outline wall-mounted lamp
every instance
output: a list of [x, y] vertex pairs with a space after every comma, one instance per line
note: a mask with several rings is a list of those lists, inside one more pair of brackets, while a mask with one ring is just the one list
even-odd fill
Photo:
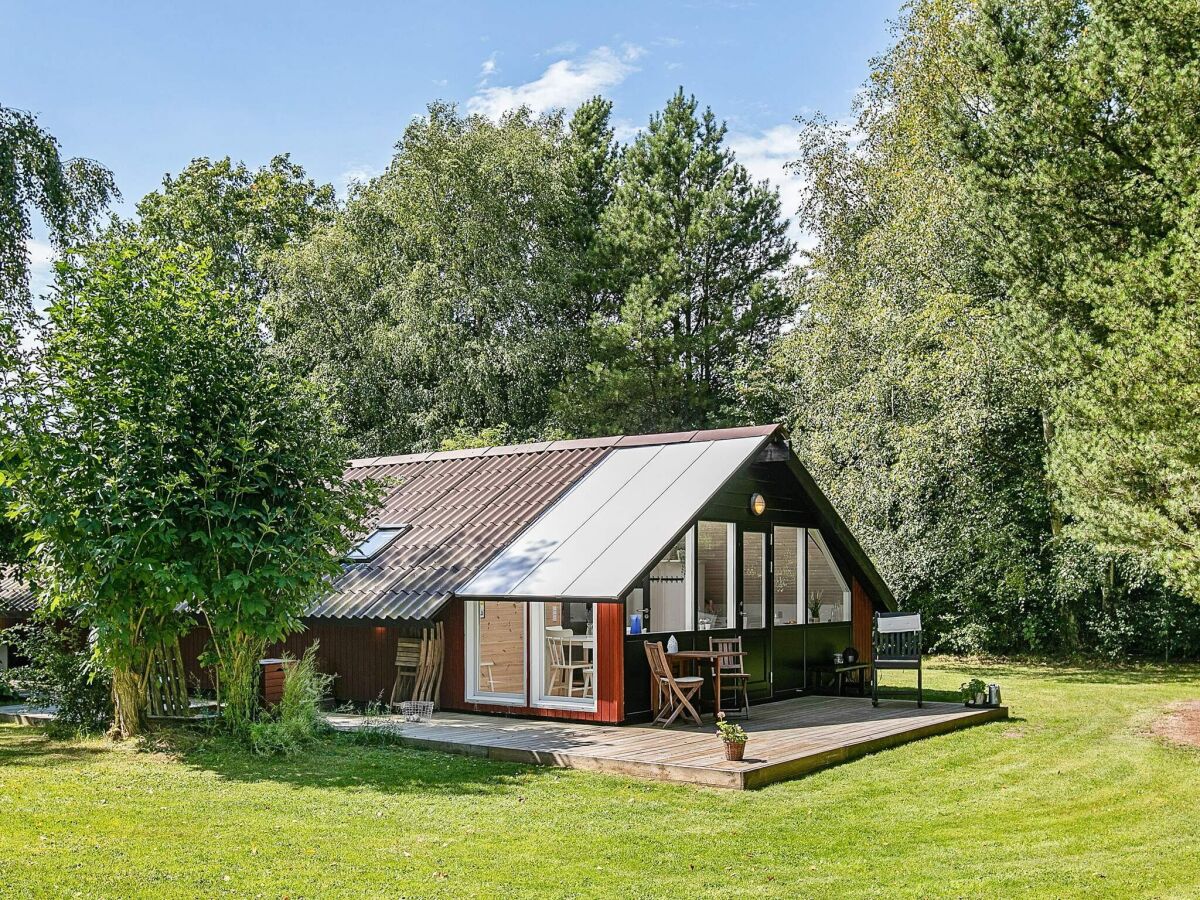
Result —
[[753, 514], [760, 517], [765, 511], [767, 507], [766, 501], [763, 495], [759, 493], [753, 493], [750, 498], [750, 509]]

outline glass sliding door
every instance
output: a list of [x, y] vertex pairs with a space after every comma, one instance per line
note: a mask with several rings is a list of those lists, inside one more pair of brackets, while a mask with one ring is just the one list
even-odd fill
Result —
[[573, 602], [546, 602], [532, 604], [532, 620], [536, 625], [531, 651], [535, 705], [543, 707], [565, 707], [584, 710], [596, 710], [596, 654], [594, 604]]
[[466, 601], [465, 605], [466, 627], [466, 699], [471, 702], [510, 705], [524, 705], [526, 701], [526, 675], [525, 671], [527, 603], [510, 601]]

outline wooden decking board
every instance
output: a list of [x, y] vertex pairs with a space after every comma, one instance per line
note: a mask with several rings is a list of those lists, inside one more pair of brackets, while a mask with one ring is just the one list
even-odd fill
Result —
[[[712, 724], [664, 729], [655, 725], [611, 726], [548, 720], [525, 720], [475, 714], [439, 713], [428, 723], [403, 723], [383, 717], [403, 745], [511, 762], [562, 767], [727, 788], [755, 788], [913, 740], [1007, 717], [1006, 708], [970, 709], [950, 703], [927, 703], [922, 710], [909, 701], [886, 700], [876, 709], [867, 698], [803, 697], [752, 708], [752, 717], [742, 723], [750, 736], [745, 762], [727, 762]], [[331, 715], [330, 722], [340, 729], [371, 727], [367, 718]]]

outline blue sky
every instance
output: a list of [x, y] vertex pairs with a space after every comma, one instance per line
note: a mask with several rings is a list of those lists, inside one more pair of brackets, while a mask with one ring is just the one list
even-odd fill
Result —
[[[34, 111], [69, 154], [92, 157], [112, 169], [125, 198], [123, 210], [197, 156], [232, 157], [257, 166], [282, 151], [343, 193], [347, 181], [380, 171], [408, 121], [439, 97], [493, 116], [512, 103], [569, 107], [598, 92], [613, 99], [620, 134], [629, 135], [681, 85], [728, 123], [734, 148], [754, 174], [779, 182], [790, 214], [798, 193], [781, 166], [795, 154], [795, 115], [817, 111], [843, 118], [867, 74], [868, 61], [888, 45], [888, 22], [897, 16], [899, 0], [759, 2], [692, 0], [688, 2], [202, 3], [0, 2], [0, 104]], [[46, 248], [38, 246], [34, 254], [43, 269]]]

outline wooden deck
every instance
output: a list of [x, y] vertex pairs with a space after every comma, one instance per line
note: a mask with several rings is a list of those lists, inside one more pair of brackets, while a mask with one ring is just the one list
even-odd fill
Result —
[[1007, 717], [1007, 708], [971, 708], [949, 703], [928, 703], [920, 710], [911, 702], [885, 700], [875, 709], [868, 699], [811, 696], [753, 707], [751, 719], [742, 723], [750, 737], [744, 762], [725, 761], [722, 746], [707, 718], [704, 727], [608, 726], [442, 712], [426, 723], [401, 723], [397, 717], [364, 718], [360, 716], [332, 715], [328, 719], [337, 729], [389, 728], [402, 745], [513, 762], [555, 766], [725, 788], [748, 789], [791, 778], [902, 743]]

